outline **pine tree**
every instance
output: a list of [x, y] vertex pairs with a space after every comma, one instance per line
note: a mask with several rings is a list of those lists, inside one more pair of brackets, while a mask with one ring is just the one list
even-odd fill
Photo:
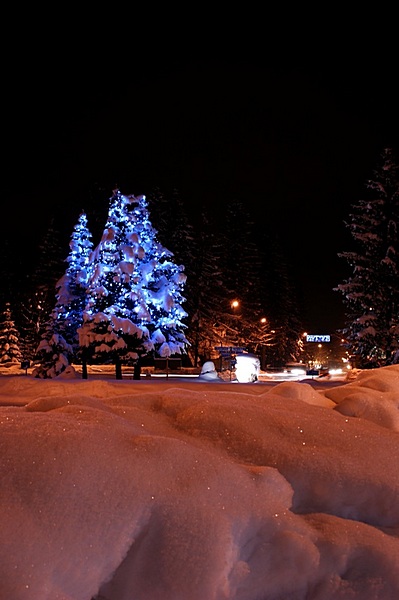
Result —
[[0, 269], [0, 278], [3, 284], [0, 288], [0, 306], [4, 307], [11, 297], [14, 304], [18, 296], [18, 288], [20, 288], [18, 278], [23, 271], [21, 262], [18, 257], [18, 254], [12, 249], [10, 241], [2, 232], [0, 239], [0, 254], [1, 258]]
[[352, 206], [353, 211], [347, 224], [357, 250], [344, 252], [337, 255], [347, 260], [354, 274], [334, 289], [343, 294], [343, 301], [346, 307], [346, 327], [341, 332], [346, 339], [348, 348], [353, 355], [357, 356], [361, 366], [377, 366], [399, 361], [399, 166], [392, 149], [386, 148], [381, 155], [381, 162], [374, 172], [374, 177], [367, 182], [368, 197]]
[[171, 194], [166, 194], [157, 188], [149, 194], [149, 204], [154, 223], [159, 234], [159, 238], [162, 242], [167, 240], [168, 245], [177, 261], [185, 265], [185, 272], [189, 274], [185, 287], [187, 319], [187, 337], [189, 344], [187, 352], [192, 365], [198, 366], [199, 361], [204, 362], [212, 357], [215, 352], [214, 347], [218, 345], [218, 338], [217, 333], [213, 331], [213, 326], [218, 320], [216, 307], [221, 304], [221, 274], [218, 262], [220, 255], [217, 238], [214, 234], [214, 224], [210, 216], [204, 213], [195, 219], [195, 227], [192, 221], [194, 215], [189, 215], [178, 191], [174, 189]]
[[115, 363], [117, 378], [121, 378], [121, 363], [136, 364], [142, 356], [152, 352], [164, 357], [184, 353], [187, 342], [184, 333], [185, 326], [183, 320], [186, 314], [181, 305], [184, 301], [182, 293], [186, 278], [183, 267], [172, 262], [172, 253], [157, 241], [157, 232], [150, 223], [148, 206], [145, 196], [126, 196], [116, 189], [110, 200], [108, 218], [101, 241], [93, 253], [93, 271], [88, 284], [88, 300], [83, 317], [83, 324], [79, 331], [80, 345], [86, 349], [89, 360], [99, 360]]
[[196, 232], [186, 208], [178, 190], [174, 188], [171, 193], [167, 195], [157, 187], [148, 196], [148, 208], [152, 217], [152, 222], [157, 232], [157, 236], [160, 242], [167, 245], [168, 249], [173, 253], [174, 261], [185, 264], [185, 271], [191, 273], [192, 269], [192, 265], [196, 258], [195, 249]]
[[[252, 216], [241, 201], [234, 198], [230, 203], [224, 216], [224, 230], [221, 235], [223, 252], [219, 262], [223, 276], [224, 300], [219, 310], [220, 320], [225, 329], [227, 338], [226, 344], [244, 346], [250, 351], [255, 351], [259, 344], [260, 336], [270, 338], [267, 327], [261, 324], [266, 312], [262, 302], [261, 287], [259, 283], [262, 277], [262, 257], [258, 244], [256, 243], [255, 224]], [[239, 303], [236, 309], [232, 308], [232, 303], [235, 299]]]
[[135, 221], [134, 230], [140, 237], [140, 241], [145, 253], [138, 261], [138, 268], [139, 280], [136, 288], [142, 305], [147, 307], [150, 317], [148, 327], [155, 354], [162, 357], [167, 357], [177, 354], [185, 354], [188, 343], [185, 334], [187, 326], [183, 321], [188, 315], [181, 306], [187, 299], [181, 294], [186, 285], [185, 267], [179, 262], [174, 262], [174, 253], [160, 243], [158, 237], [158, 232], [150, 223], [148, 203], [145, 195], [137, 198], [131, 197], [134, 203], [132, 207]]
[[41, 340], [54, 306], [55, 286], [63, 271], [63, 262], [61, 255], [60, 233], [55, 226], [54, 219], [51, 219], [38, 250], [37, 262], [26, 285], [26, 291], [20, 305], [20, 322], [21, 346], [25, 357], [31, 360], [35, 359], [35, 353]]
[[56, 313], [54, 311], [49, 319], [45, 324], [39, 345], [36, 352], [36, 359], [39, 363], [33, 370], [33, 376], [44, 379], [50, 378], [54, 378], [62, 374], [72, 362], [73, 352], [73, 347], [67, 343], [62, 334], [62, 329], [57, 321]]
[[274, 334], [273, 339], [269, 341], [264, 349], [265, 363], [274, 366], [282, 366], [291, 361], [296, 361], [300, 358], [303, 346], [302, 341], [302, 336], [304, 329], [301, 311], [301, 303], [298, 298], [298, 293], [293, 282], [294, 279], [288, 263], [278, 239], [273, 232], [267, 231], [260, 235], [262, 262], [262, 272], [259, 282], [262, 304]]
[[47, 324], [36, 353], [37, 359], [40, 363], [33, 372], [34, 376], [44, 378], [53, 378], [65, 371], [72, 362], [79, 359], [79, 340], [77, 330], [82, 325], [83, 311], [86, 305], [86, 291], [88, 279], [90, 273], [91, 259], [93, 244], [91, 240], [92, 236], [87, 226], [87, 216], [83, 210], [72, 232], [69, 246], [70, 252], [66, 260], [68, 266], [65, 273], [56, 284], [56, 304]]
[[208, 360], [214, 359], [217, 354], [215, 350], [221, 343], [220, 309], [223, 305], [226, 294], [223, 285], [223, 280], [220, 259], [222, 252], [221, 240], [215, 233], [214, 224], [208, 214], [203, 213], [200, 218], [200, 227], [195, 238], [190, 245], [193, 258], [189, 261], [190, 267], [188, 282], [186, 289], [188, 320], [189, 326], [187, 336], [190, 343], [190, 350], [192, 357], [192, 363], [196, 367], [200, 361], [202, 365]]
[[19, 345], [19, 333], [12, 318], [12, 315], [10, 303], [6, 302], [4, 310], [0, 317], [0, 363], [4, 365], [21, 362], [23, 357]]

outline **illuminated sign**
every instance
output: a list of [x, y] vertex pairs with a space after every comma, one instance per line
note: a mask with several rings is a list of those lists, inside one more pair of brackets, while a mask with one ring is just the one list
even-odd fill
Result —
[[229, 356], [232, 354], [241, 354], [245, 352], [245, 348], [241, 347], [221, 346], [223, 347], [215, 347], [215, 350], [219, 352], [222, 356]]
[[330, 335], [307, 335], [306, 337], [306, 341], [309, 342], [323, 343], [324, 342], [330, 342]]

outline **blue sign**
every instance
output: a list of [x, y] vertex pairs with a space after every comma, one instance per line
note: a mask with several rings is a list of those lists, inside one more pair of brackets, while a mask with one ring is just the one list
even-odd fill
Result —
[[330, 335], [307, 335], [306, 337], [306, 341], [309, 342], [314, 342], [319, 343], [330, 342]]
[[229, 356], [233, 354], [241, 354], [245, 352], [245, 348], [239, 347], [233, 347], [224, 346], [220, 347], [215, 347], [215, 350], [219, 352], [223, 358], [223, 356]]

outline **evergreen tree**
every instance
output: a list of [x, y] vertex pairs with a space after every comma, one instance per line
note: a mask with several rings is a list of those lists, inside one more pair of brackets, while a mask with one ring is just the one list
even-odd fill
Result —
[[149, 204], [154, 223], [159, 234], [159, 238], [162, 242], [167, 240], [168, 246], [173, 253], [174, 258], [185, 266], [185, 273], [189, 274], [185, 287], [187, 319], [187, 338], [189, 342], [188, 353], [191, 364], [198, 366], [199, 361], [204, 362], [212, 357], [214, 352], [213, 348], [218, 345], [217, 337], [212, 335], [213, 324], [217, 321], [216, 308], [220, 303], [218, 296], [218, 290], [221, 284], [221, 277], [220, 268], [217, 263], [219, 255], [217, 244], [217, 239], [214, 235], [209, 216], [202, 213], [195, 221], [195, 228], [192, 222], [193, 214], [189, 215], [178, 191], [174, 189], [171, 194], [166, 194], [157, 188], [149, 194]]
[[158, 188], [155, 188], [148, 196], [148, 207], [152, 217], [152, 222], [157, 232], [157, 236], [160, 242], [166, 245], [173, 254], [175, 261], [185, 265], [185, 271], [191, 273], [192, 269], [192, 265], [196, 258], [195, 249], [196, 231], [192, 223], [192, 219], [187, 212], [186, 207], [177, 189], [173, 189], [171, 193], [167, 195]]
[[188, 320], [189, 326], [187, 336], [190, 342], [190, 349], [192, 356], [192, 362], [194, 366], [212, 359], [217, 355], [215, 348], [221, 345], [221, 337], [223, 333], [220, 323], [220, 310], [226, 296], [223, 281], [220, 259], [222, 255], [222, 243], [219, 237], [215, 233], [215, 225], [208, 214], [202, 213], [200, 220], [200, 227], [195, 238], [191, 244], [192, 257], [187, 287], [186, 288]]
[[62, 334], [62, 329], [57, 321], [56, 313], [54, 311], [46, 323], [45, 323], [40, 342], [36, 352], [36, 360], [40, 363], [33, 369], [33, 376], [44, 379], [49, 378], [55, 378], [65, 371], [72, 361], [73, 353], [73, 347], [67, 343]]
[[187, 362], [192, 361], [195, 354], [195, 343], [190, 334], [191, 330], [191, 317], [193, 313], [193, 298], [197, 299], [201, 291], [196, 284], [196, 269], [199, 249], [197, 231], [193, 226], [192, 219], [187, 210], [178, 190], [174, 189], [168, 194], [155, 187], [148, 196], [148, 204], [152, 217], [152, 221], [157, 232], [157, 237], [161, 243], [166, 243], [173, 256], [175, 263], [184, 264], [185, 273], [189, 275], [184, 288], [186, 301], [185, 305], [187, 313], [187, 337], [189, 344], [187, 355]]
[[157, 232], [151, 225], [146, 197], [126, 196], [116, 189], [110, 200], [108, 218], [101, 241], [93, 253], [93, 271], [88, 283], [88, 300], [83, 317], [83, 324], [79, 331], [80, 345], [85, 348], [90, 361], [98, 359], [116, 364], [116, 378], [121, 378], [121, 363], [137, 364], [140, 357], [152, 352], [165, 357], [185, 352], [187, 342], [182, 319], [187, 315], [180, 305], [184, 302], [182, 291], [185, 281], [184, 267], [175, 265], [172, 260], [172, 253], [159, 243], [156, 236]]
[[[190, 343], [189, 353], [194, 365], [217, 357], [216, 347], [223, 345], [241, 345], [261, 355], [263, 367], [266, 362], [283, 364], [290, 360], [295, 360], [300, 352], [299, 340], [303, 329], [298, 312], [298, 304], [288, 271], [288, 267], [275, 240], [271, 242], [259, 230], [242, 202], [233, 199], [219, 224], [212, 214], [203, 213], [196, 217], [194, 228], [177, 191], [167, 196], [158, 189], [149, 195], [155, 223], [162, 239], [168, 239], [168, 243], [174, 253], [185, 266], [185, 270], [189, 275], [185, 290], [188, 328], [187, 337]], [[234, 299], [239, 299], [239, 306], [233, 310], [231, 304]]]
[[19, 345], [19, 333], [12, 318], [12, 315], [10, 303], [6, 303], [5, 308], [0, 317], [0, 364], [20, 363], [23, 357]]
[[334, 289], [342, 293], [347, 315], [346, 327], [341, 332], [346, 339], [348, 348], [353, 355], [357, 356], [360, 366], [373, 366], [386, 365], [399, 361], [399, 166], [391, 148], [386, 148], [381, 155], [381, 162], [374, 172], [374, 177], [367, 182], [368, 197], [352, 206], [353, 211], [347, 224], [357, 250], [339, 253], [344, 258], [353, 270], [353, 275]]
[[[19, 286], [16, 283], [16, 277], [20, 275], [22, 270], [22, 266], [21, 262], [18, 258], [18, 254], [11, 247], [10, 242], [3, 233], [0, 239], [0, 253], [1, 257], [0, 270], [0, 278], [2, 282], [2, 286], [0, 288], [0, 306], [3, 308], [12, 297], [14, 303], [18, 297], [17, 292]], [[15, 276], [13, 275], [15, 269]]]
[[72, 232], [69, 246], [70, 252], [66, 260], [68, 266], [65, 273], [56, 284], [56, 305], [48, 321], [40, 343], [36, 353], [37, 359], [40, 363], [33, 373], [36, 377], [51, 378], [58, 376], [74, 361], [79, 359], [79, 340], [77, 330], [82, 325], [83, 311], [86, 305], [86, 290], [90, 269], [93, 244], [91, 240], [92, 236], [87, 226], [87, 216], [83, 210]]
[[55, 286], [63, 271], [63, 262], [61, 255], [60, 235], [54, 224], [54, 219], [51, 219], [38, 250], [38, 255], [36, 265], [31, 274], [26, 286], [26, 292], [21, 302], [20, 311], [20, 321], [21, 347], [26, 358], [31, 360], [35, 359], [35, 354], [54, 306], [54, 296]]
[[[189, 275], [185, 290], [188, 328], [187, 337], [190, 343], [189, 353], [194, 366], [219, 356], [215, 348], [224, 345], [236, 346], [240, 344], [253, 351], [263, 355], [272, 342], [271, 319], [264, 320], [264, 316], [270, 314], [269, 307], [266, 303], [262, 285], [264, 281], [263, 246], [259, 249], [258, 238], [253, 221], [241, 202], [233, 200], [224, 215], [221, 222], [217, 222], [214, 213], [201, 213], [195, 217], [195, 228], [192, 224], [177, 191], [167, 197], [157, 189], [150, 197], [154, 218], [162, 238], [167, 240], [174, 253], [185, 264], [185, 270]], [[236, 297], [240, 300], [238, 308], [232, 309], [231, 303]]]
[[302, 336], [304, 329], [301, 311], [301, 303], [298, 298], [298, 293], [293, 282], [293, 278], [290, 268], [280, 244], [273, 232], [268, 231], [259, 236], [262, 258], [262, 274], [259, 281], [262, 300], [262, 304], [265, 308], [265, 313], [271, 325], [271, 329], [275, 332], [273, 338], [264, 350], [265, 356], [265, 363], [274, 366], [282, 366], [291, 361], [298, 361], [303, 350]]
[[[186, 285], [185, 267], [178, 261], [174, 260], [175, 254], [160, 243], [157, 229], [152, 226], [149, 217], [150, 213], [148, 202], [145, 195], [135, 199], [132, 195], [131, 199], [135, 201], [133, 208], [135, 222], [134, 226], [135, 232], [139, 234], [141, 243], [145, 252], [144, 256], [139, 258], [138, 265], [139, 280], [137, 286], [141, 304], [147, 307], [150, 315], [150, 321], [148, 327], [156, 356], [166, 357], [176, 354], [185, 354], [188, 342], [185, 335], [187, 325], [182, 321], [188, 316], [181, 306], [187, 299], [181, 294]], [[188, 226], [184, 234], [189, 235], [189, 225], [182, 212], [178, 219], [178, 208], [182, 204], [176, 191], [174, 195], [177, 214], [174, 222], [175, 226]], [[169, 238], [176, 241], [179, 236], [173, 233], [173, 226], [171, 222]], [[180, 247], [176, 242], [175, 247]]]
[[[260, 281], [262, 277], [262, 256], [256, 238], [255, 224], [251, 215], [241, 201], [233, 198], [225, 212], [223, 224], [224, 230], [221, 234], [223, 252], [219, 262], [223, 276], [224, 297], [219, 308], [219, 319], [226, 332], [226, 344], [231, 345], [245, 346], [249, 351], [255, 352], [259, 345], [260, 337], [268, 344], [271, 340], [269, 321], [262, 321], [266, 315], [266, 306], [263, 307]], [[238, 302], [237, 309], [233, 305], [234, 300]]]

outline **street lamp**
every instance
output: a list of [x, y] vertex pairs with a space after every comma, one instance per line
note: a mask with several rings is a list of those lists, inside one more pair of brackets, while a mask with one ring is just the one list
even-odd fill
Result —
[[[261, 339], [260, 348], [260, 366], [262, 370], [265, 370], [266, 362], [266, 346], [264, 342], [264, 339]], [[267, 318], [263, 316], [260, 320], [261, 325], [265, 326], [267, 323]], [[262, 329], [261, 331], [263, 336], [265, 332], [266, 331]]]
[[239, 346], [239, 334], [238, 327], [239, 315], [237, 315], [236, 310], [239, 306], [240, 304], [238, 300], [234, 299], [231, 303], [232, 312], [233, 318], [233, 329], [236, 329], [232, 333], [236, 339], [235, 344]]

